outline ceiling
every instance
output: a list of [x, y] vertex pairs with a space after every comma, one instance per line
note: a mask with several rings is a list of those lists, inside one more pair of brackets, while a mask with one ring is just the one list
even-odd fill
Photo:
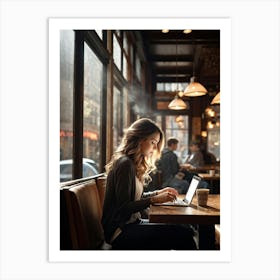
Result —
[[140, 33], [142, 39], [146, 57], [150, 67], [153, 77], [153, 81], [156, 83], [180, 83], [189, 83], [192, 76], [195, 76], [197, 81], [204, 85], [210, 95], [216, 94], [220, 86], [220, 30], [192, 30], [192, 32], [187, 34], [183, 33], [183, 30], [171, 30], [167, 33], [164, 33], [160, 30], [142, 30]]

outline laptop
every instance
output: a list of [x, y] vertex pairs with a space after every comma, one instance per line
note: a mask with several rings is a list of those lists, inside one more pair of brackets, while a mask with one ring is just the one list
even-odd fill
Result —
[[185, 197], [184, 199], [179, 199], [178, 197], [175, 201], [171, 202], [159, 203], [153, 204], [155, 205], [172, 206], [189, 206], [191, 203], [195, 193], [198, 185], [201, 180], [201, 178], [195, 175], [194, 175], [191, 182]]

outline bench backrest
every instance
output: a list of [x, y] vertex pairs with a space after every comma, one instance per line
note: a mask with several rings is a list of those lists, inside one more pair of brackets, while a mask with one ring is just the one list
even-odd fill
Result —
[[[101, 224], [102, 209], [100, 203], [99, 195], [95, 180], [91, 180], [91, 181], [67, 187], [61, 188], [62, 194], [65, 199], [65, 203], [66, 211], [60, 210], [65, 213], [69, 222], [68, 228], [70, 232], [71, 242], [70, 248], [65, 249], [75, 249], [82, 250], [99, 249], [104, 240], [103, 230]], [[64, 229], [64, 233], [66, 234]]]

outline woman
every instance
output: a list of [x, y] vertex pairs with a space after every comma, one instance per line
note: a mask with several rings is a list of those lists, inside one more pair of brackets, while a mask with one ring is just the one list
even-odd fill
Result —
[[141, 212], [154, 203], [160, 203], [174, 200], [178, 194], [175, 189], [168, 187], [154, 192], [144, 193], [142, 187], [151, 180], [149, 174], [154, 167], [155, 160], [159, 157], [164, 143], [164, 137], [160, 128], [152, 121], [146, 118], [142, 118], [134, 122], [128, 129], [125, 134], [119, 147], [106, 167], [107, 177], [106, 193], [104, 202], [102, 222], [106, 241], [112, 245], [112, 249], [119, 250], [157, 250], [180, 249], [196, 249], [192, 234], [192, 230], [187, 227], [173, 225], [159, 224], [151, 224], [141, 218]]

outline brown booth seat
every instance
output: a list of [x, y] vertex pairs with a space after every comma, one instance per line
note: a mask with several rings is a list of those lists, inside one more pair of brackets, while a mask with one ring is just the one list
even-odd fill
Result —
[[221, 225], [217, 224], [215, 226], [215, 244], [218, 250], [219, 248], [220, 250], [220, 226]]
[[[104, 242], [104, 238], [103, 229], [101, 224], [102, 208], [98, 190], [95, 179], [68, 186], [61, 187], [61, 249], [71, 250], [87, 250], [110, 249], [110, 246]], [[105, 189], [104, 178], [98, 182], [103, 184], [101, 190]], [[103, 204], [104, 194], [102, 194], [102, 206]]]
[[104, 200], [105, 196], [106, 184], [106, 178], [107, 180], [106, 176], [101, 176], [96, 178], [96, 183], [99, 195], [101, 209], [103, 209]]

